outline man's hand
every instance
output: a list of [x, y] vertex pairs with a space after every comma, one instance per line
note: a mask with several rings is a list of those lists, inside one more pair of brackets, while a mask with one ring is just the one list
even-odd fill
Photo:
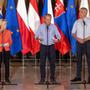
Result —
[[84, 39], [78, 38], [75, 39], [81, 44], [83, 44], [85, 42]]
[[76, 34], [73, 34], [73, 36], [77, 41], [78, 43], [82, 44], [86, 41], [85, 40], [77, 37]]
[[55, 38], [53, 38], [54, 43], [57, 43], [59, 40]]
[[43, 39], [37, 37], [36, 40], [39, 40], [39, 42], [43, 41]]
[[90, 40], [90, 36], [89, 36], [83, 40], [85, 41], [85, 42], [89, 40]]

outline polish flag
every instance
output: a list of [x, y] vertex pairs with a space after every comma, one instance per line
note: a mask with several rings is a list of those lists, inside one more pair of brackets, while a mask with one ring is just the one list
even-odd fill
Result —
[[31, 37], [32, 53], [31, 51], [32, 55], [35, 55], [38, 51], [39, 53], [40, 47], [40, 45], [39, 40], [38, 42], [35, 38], [35, 33], [37, 30], [40, 24], [40, 20], [38, 12], [38, 8], [37, 1], [35, 0], [30, 0], [29, 7], [28, 15], [29, 25]]
[[31, 43], [30, 32], [28, 24], [28, 20], [27, 13], [26, 9], [25, 0], [18, 0], [17, 9], [17, 13], [19, 25], [22, 42], [22, 46], [23, 48], [22, 53], [25, 54], [26, 54], [31, 51]]

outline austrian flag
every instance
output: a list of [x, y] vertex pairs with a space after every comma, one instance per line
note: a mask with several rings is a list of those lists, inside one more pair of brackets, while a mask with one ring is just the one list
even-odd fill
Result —
[[35, 33], [38, 28], [40, 24], [40, 20], [38, 12], [38, 9], [37, 0], [30, 0], [29, 7], [28, 15], [29, 25], [31, 38], [31, 51], [32, 55], [35, 55], [38, 51], [39, 53], [40, 48], [40, 44], [39, 43], [35, 38]]

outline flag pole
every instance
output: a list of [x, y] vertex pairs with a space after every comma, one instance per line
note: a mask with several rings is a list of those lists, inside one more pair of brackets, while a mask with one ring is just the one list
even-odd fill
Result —
[[37, 80], [37, 69], [36, 71], [37, 67], [37, 59], [35, 54], [35, 80]]
[[35, 54], [35, 71], [37, 67], [37, 59]]
[[22, 73], [23, 73], [22, 77], [24, 78], [25, 74], [25, 62], [24, 53], [22, 56]]
[[72, 70], [72, 65], [71, 67], [72, 63], [72, 59], [71, 50], [70, 52], [70, 80], [71, 82], [71, 78], [72, 74], [71, 76], [72, 72], [71, 74]]
[[[60, 72], [60, 74], [62, 73], [62, 66], [61, 62], [62, 64], [61, 58], [59, 53], [59, 62], [60, 68], [59, 66]], [[60, 81], [62, 77], [62, 76], [63, 75], [59, 75], [60, 77]]]

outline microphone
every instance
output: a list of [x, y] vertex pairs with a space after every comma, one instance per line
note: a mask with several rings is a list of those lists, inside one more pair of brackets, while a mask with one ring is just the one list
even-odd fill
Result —
[[47, 31], [49, 29], [48, 25], [47, 27]]

